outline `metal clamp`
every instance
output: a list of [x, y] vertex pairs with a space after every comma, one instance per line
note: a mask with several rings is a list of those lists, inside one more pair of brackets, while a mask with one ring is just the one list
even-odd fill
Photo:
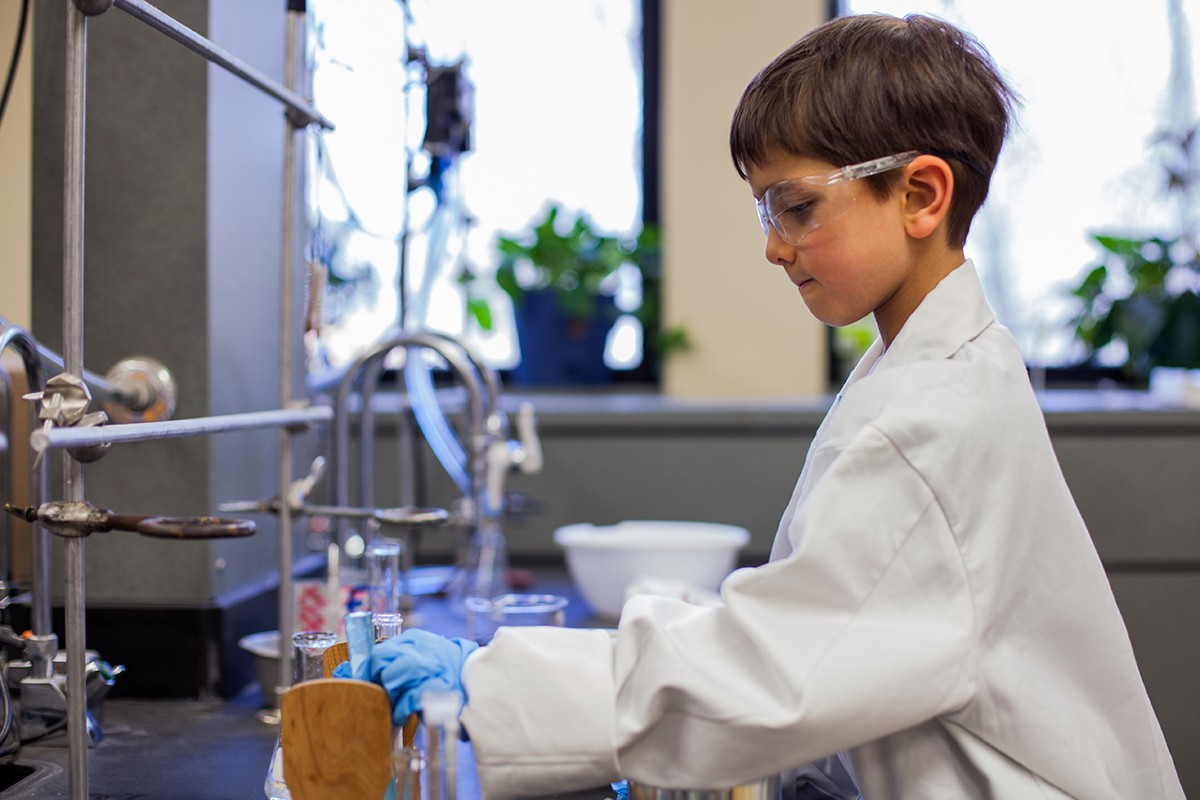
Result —
[[42, 504], [38, 507], [19, 507], [6, 503], [4, 507], [6, 511], [28, 522], [39, 521], [53, 534], [66, 538], [82, 538], [94, 533], [117, 530], [130, 531], [155, 538], [193, 539], [235, 538], [254, 534], [257, 526], [252, 521], [208, 517], [176, 518], [161, 516], [138, 516], [117, 514], [111, 510], [98, 508], [85, 501], [56, 501]]
[[[61, 373], [46, 380], [43, 391], [24, 395], [24, 400], [41, 401], [37, 417], [43, 421], [43, 431], [55, 427], [72, 427], [81, 428], [103, 426], [109, 419], [103, 411], [87, 412], [91, 402], [91, 393], [86, 383], [81, 377], [67, 373]], [[89, 463], [98, 460], [111, 447], [111, 443], [104, 442], [86, 446], [68, 449], [68, 453], [79, 463]], [[42, 455], [40, 451], [37, 457], [38, 462]]]

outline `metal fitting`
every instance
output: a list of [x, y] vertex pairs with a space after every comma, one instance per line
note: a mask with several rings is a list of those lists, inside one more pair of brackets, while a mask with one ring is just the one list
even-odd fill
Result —
[[73, 3], [77, 10], [87, 16], [96, 16], [107, 12], [114, 5], [114, 0], [73, 0]]

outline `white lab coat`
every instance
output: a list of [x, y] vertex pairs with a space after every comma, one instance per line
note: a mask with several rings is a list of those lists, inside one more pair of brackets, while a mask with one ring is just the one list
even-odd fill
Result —
[[961, 800], [965, 798], [1078, 798], [1082, 800], [1184, 798], [1101, 564], [1060, 471], [1017, 347], [988, 306], [973, 265], [969, 261], [942, 281], [916, 310], [885, 354], [877, 341], [848, 380], [816, 436], [765, 566], [735, 571], [722, 585], [723, 608], [701, 608], [663, 597], [636, 597], [625, 606], [616, 639], [601, 631], [542, 629], [506, 630], [466, 661], [464, 725], [471, 735], [484, 796], [493, 800], [588, 787], [626, 776], [656, 786], [711, 788], [738, 784], [842, 751], [865, 800]]

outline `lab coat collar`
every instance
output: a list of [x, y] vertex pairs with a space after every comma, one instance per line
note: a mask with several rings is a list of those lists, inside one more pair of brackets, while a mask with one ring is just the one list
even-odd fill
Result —
[[881, 337], [875, 339], [847, 379], [843, 391], [871, 372], [882, 371], [918, 361], [943, 359], [949, 357], [995, 321], [995, 316], [987, 301], [974, 264], [968, 259], [939, 282], [914, 311], [885, 352]]

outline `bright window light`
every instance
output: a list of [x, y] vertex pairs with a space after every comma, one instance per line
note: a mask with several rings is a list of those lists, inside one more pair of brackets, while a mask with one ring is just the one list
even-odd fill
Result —
[[[639, 2], [632, 0], [466, 0], [310, 0], [314, 103], [338, 128], [315, 141], [309, 172], [316, 254], [330, 265], [319, 360], [331, 366], [342, 365], [397, 326], [403, 313], [405, 326], [468, 336], [495, 367], [509, 368], [518, 360], [510, 302], [499, 289], [488, 294], [496, 327], [485, 335], [468, 320], [459, 276], [466, 267], [486, 277], [497, 267], [496, 236], [521, 234], [552, 200], [571, 210], [584, 211], [604, 231], [625, 237], [641, 228], [641, 60]], [[430, 156], [420, 150], [426, 120], [424, 71], [410, 60], [420, 50], [432, 65], [464, 64], [463, 71], [473, 86], [471, 145], [444, 177], [443, 196], [456, 204], [452, 214], [436, 201], [434, 189], [418, 185], [430, 174]], [[631, 334], [617, 331], [610, 339], [609, 365], [635, 366], [642, 357], [627, 344]], [[402, 263], [405, 279], [403, 309], [399, 283]], [[418, 179], [411, 192], [406, 173]]]
[[939, 3], [908, 0], [844, 0], [844, 12], [929, 13], [967, 29], [984, 44], [1023, 101], [1014, 133], [1002, 153], [988, 200], [972, 227], [966, 250], [981, 271], [990, 300], [1000, 320], [1013, 330], [1029, 362], [1052, 367], [1077, 362], [1082, 354], [1072, 339], [1070, 324], [1075, 307], [1066, 294], [1100, 253], [1088, 234], [1101, 231], [1124, 234], [1178, 233], [1197, 210], [1170, 202], [1165, 191], [1164, 153], [1156, 138], [1163, 130], [1196, 126], [1197, 91], [1190, 44], [1200, 36], [1200, 0], [1157, 0], [1143, 4], [1114, 0], [1056, 3], [1027, 0], [948, 0]]

